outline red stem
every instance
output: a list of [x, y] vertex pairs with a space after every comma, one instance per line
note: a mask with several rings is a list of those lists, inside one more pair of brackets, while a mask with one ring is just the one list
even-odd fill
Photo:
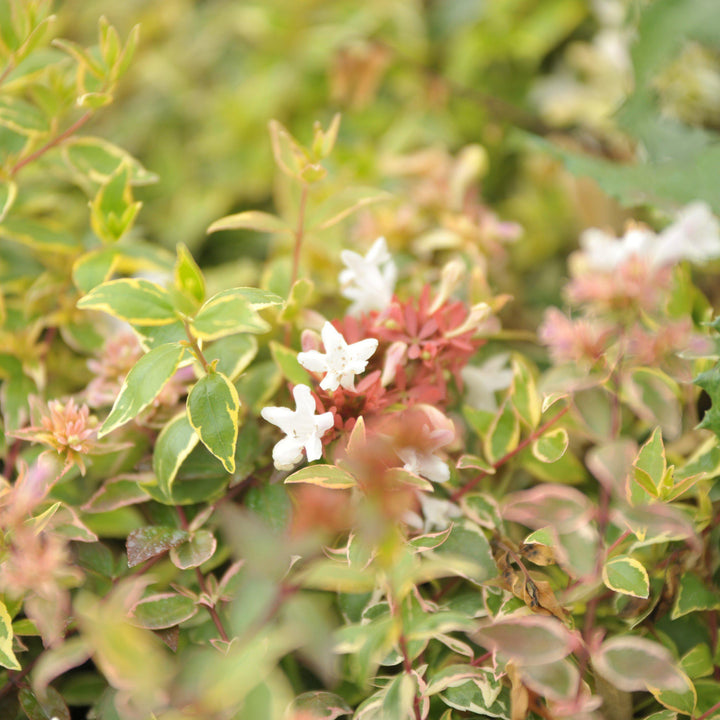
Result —
[[[497, 461], [491, 466], [496, 470], [515, 456], [540, 437], [562, 417], [571, 409], [569, 405], [564, 408], [556, 415], [534, 431], [533, 433], [520, 443], [511, 451]], [[456, 490], [451, 496], [451, 501], [456, 501], [476, 486], [479, 482], [490, 474], [486, 471], [481, 471], [477, 476], [472, 479], [462, 487]]]
[[[230, 638], [225, 630], [215, 606], [202, 603], [207, 610], [220, 635], [221, 639], [226, 642], [229, 642]], [[198, 567], [195, 568], [196, 577], [202, 593], [209, 597], [204, 576]], [[182, 507], [178, 505], [176, 509], [183, 529], [187, 531], [189, 526], [186, 516]]]
[[704, 713], [700, 716], [693, 720], [705, 720], [711, 716], [715, 711], [720, 710], [720, 702], [718, 702], [715, 704]]
[[64, 131], [49, 141], [37, 150], [15, 164], [10, 171], [9, 176], [13, 177], [24, 167], [37, 159], [72, 135], [84, 125], [85, 125], [92, 116], [92, 112], [88, 111]]

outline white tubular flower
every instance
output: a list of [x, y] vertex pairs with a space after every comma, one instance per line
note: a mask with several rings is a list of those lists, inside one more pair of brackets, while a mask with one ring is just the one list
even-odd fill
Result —
[[322, 436], [334, 425], [333, 412], [328, 412], [315, 416], [316, 406], [309, 387], [303, 384], [294, 386], [293, 393], [296, 405], [296, 411], [282, 407], [267, 407], [262, 409], [261, 416], [267, 421], [279, 427], [287, 435], [273, 447], [273, 463], [278, 470], [291, 470], [302, 461], [304, 449], [309, 462], [322, 457]]
[[450, 470], [447, 464], [440, 458], [431, 451], [421, 451], [416, 448], [410, 447], [398, 449], [397, 454], [404, 463], [403, 469], [425, 478], [432, 482], [443, 483], [448, 481], [450, 477]]
[[675, 263], [685, 259], [697, 264], [701, 264], [708, 260], [720, 257], [720, 223], [713, 215], [708, 205], [703, 202], [694, 202], [682, 209], [678, 214], [675, 222], [660, 233], [653, 248], [652, 259], [653, 265], [658, 266]]
[[498, 408], [495, 392], [508, 388], [513, 381], [513, 370], [507, 366], [510, 358], [509, 353], [502, 353], [489, 358], [479, 367], [467, 366], [462, 369], [461, 376], [467, 387], [466, 400], [471, 407], [491, 412], [495, 412]]
[[302, 366], [311, 372], [326, 373], [319, 386], [324, 390], [335, 391], [340, 386], [347, 390], [355, 391], [354, 376], [365, 371], [369, 359], [378, 347], [378, 340], [373, 338], [365, 339], [349, 345], [340, 332], [336, 330], [330, 322], [326, 322], [321, 331], [321, 335], [326, 354], [313, 350], [298, 353], [297, 359]]
[[397, 277], [397, 267], [388, 251], [385, 237], [379, 237], [365, 256], [349, 250], [342, 250], [341, 258], [346, 268], [340, 272], [339, 279], [341, 294], [353, 302], [348, 311], [353, 316], [373, 310], [382, 310], [391, 303]]
[[621, 238], [616, 238], [601, 230], [592, 228], [583, 232], [580, 239], [583, 255], [589, 268], [602, 272], [612, 272], [634, 257], [644, 261], [654, 268], [672, 265], [687, 260], [699, 265], [708, 260], [720, 257], [720, 225], [705, 202], [694, 202], [682, 209], [674, 222], [658, 235], [647, 228], [637, 227], [630, 228]]

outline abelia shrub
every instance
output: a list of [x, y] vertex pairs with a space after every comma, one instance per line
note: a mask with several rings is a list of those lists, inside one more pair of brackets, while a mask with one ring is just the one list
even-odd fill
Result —
[[[76, 716], [113, 720], [303, 720], [350, 717], [356, 720], [456, 720], [460, 718], [704, 720], [720, 716], [717, 529], [720, 378], [715, 311], [696, 283], [698, 269], [710, 276], [720, 255], [720, 229], [712, 207], [698, 200], [649, 224], [631, 223], [619, 239], [601, 229], [585, 229], [568, 264], [569, 279], [538, 327], [517, 329], [513, 299], [503, 292], [520, 227], [489, 207], [478, 185], [489, 160], [480, 146], [396, 156], [386, 172], [404, 180], [396, 207], [378, 190], [338, 187], [340, 118], [315, 127], [308, 147], [273, 120], [269, 139], [279, 171], [277, 213], [247, 210], [217, 220], [208, 231], [254, 231], [268, 239], [266, 259], [255, 283], [221, 283], [180, 243], [172, 254], [141, 241], [133, 227], [140, 208], [132, 188], [152, 179], [136, 160], [107, 141], [77, 134], [110, 101], [134, 49], [136, 30], [126, 41], [103, 19], [96, 49], [60, 40], [54, 46], [68, 56], [38, 74], [22, 64], [49, 38], [48, 4], [0, 2], [0, 53], [0, 141], [11, 147], [0, 198], [1, 309], [0, 399], [4, 436], [0, 490], [0, 717], [68, 720]], [[90, 211], [81, 232], [63, 231], [21, 193], [45, 192], [47, 168], [58, 168], [88, 195]]]

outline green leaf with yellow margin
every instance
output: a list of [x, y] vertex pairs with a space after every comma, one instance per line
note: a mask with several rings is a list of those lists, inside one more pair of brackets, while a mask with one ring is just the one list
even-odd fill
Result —
[[248, 332], [257, 334], [267, 332], [271, 327], [266, 321], [262, 319], [254, 308], [252, 302], [238, 289], [230, 289], [219, 293], [208, 300], [200, 309], [192, 322], [192, 329], [197, 337], [207, 341], [242, 332]]
[[129, 372], [109, 414], [98, 433], [98, 437], [102, 437], [135, 417], [141, 412], [155, 399], [169, 379], [174, 375], [187, 348], [178, 343], [171, 343], [155, 348], [142, 357]]
[[187, 409], [189, 421], [208, 450], [220, 460], [227, 471], [231, 473], [235, 471], [235, 449], [238, 432], [238, 415], [240, 403], [236, 389], [226, 376], [218, 372], [210, 372], [198, 381], [190, 391], [187, 402]]
[[649, 594], [649, 578], [646, 570], [640, 562], [628, 556], [617, 556], [607, 562], [603, 569], [603, 581], [607, 587], [616, 592], [641, 598], [647, 598]]
[[159, 435], [156, 442], [153, 455], [153, 470], [156, 476], [159, 488], [166, 496], [170, 497], [173, 482], [181, 465], [199, 442], [199, 436], [189, 422], [186, 411], [183, 411], [167, 423]]
[[205, 280], [199, 267], [193, 258], [188, 249], [184, 244], [178, 244], [176, 249], [177, 253], [177, 260], [174, 269], [174, 282], [178, 290], [190, 298], [198, 303], [204, 302], [206, 293]]
[[168, 292], [160, 286], [145, 279], [131, 278], [123, 278], [104, 283], [79, 300], [77, 304], [78, 308], [105, 312], [117, 318], [134, 324], [148, 326], [157, 326], [169, 324], [176, 320], [175, 312]]
[[12, 620], [4, 603], [0, 600], [0, 665], [11, 670], [20, 671], [21, 667], [12, 649], [13, 639]]
[[484, 440], [484, 450], [486, 458], [493, 464], [516, 448], [519, 440], [519, 422], [510, 402], [504, 404], [494, 419]]
[[512, 402], [521, 420], [529, 425], [532, 430], [538, 426], [542, 415], [541, 400], [532, 374], [527, 364], [518, 357], [514, 357], [512, 362], [513, 376], [511, 394]]
[[566, 428], [556, 428], [546, 432], [532, 444], [532, 452], [535, 457], [542, 462], [547, 463], [556, 463], [565, 453], [569, 444], [568, 434]]
[[272, 214], [260, 211], [248, 211], [224, 217], [212, 223], [207, 230], [208, 234], [219, 231], [241, 229], [246, 229], [266, 233], [292, 233], [293, 229], [282, 219]]
[[355, 487], [357, 483], [354, 477], [350, 473], [335, 466], [319, 464], [306, 467], [292, 474], [285, 479], [285, 483], [305, 483], [312, 484], [331, 489], [344, 489]]

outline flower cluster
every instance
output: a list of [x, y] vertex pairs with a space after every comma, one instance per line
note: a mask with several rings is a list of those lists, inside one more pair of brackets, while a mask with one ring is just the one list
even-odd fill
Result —
[[[438, 452], [455, 438], [454, 426], [441, 411], [448, 404], [451, 382], [462, 387], [462, 372], [472, 355], [483, 342], [477, 334], [490, 315], [490, 307], [483, 303], [469, 309], [463, 302], [450, 300], [446, 286], [433, 298], [430, 287], [426, 285], [417, 301], [402, 301], [390, 295], [396, 270], [381, 237], [365, 256], [344, 251], [343, 259], [348, 267], [340, 273], [340, 284], [355, 291], [347, 296], [354, 301], [348, 315], [335, 323], [325, 322], [319, 335], [307, 330], [302, 335], [303, 350], [298, 355], [298, 363], [314, 375], [317, 385], [313, 391], [308, 385], [296, 385], [293, 390], [297, 410], [271, 406], [262, 410], [262, 418], [280, 427], [287, 436], [274, 446], [273, 459], [276, 469], [291, 470], [305, 457], [310, 461], [321, 458], [323, 445], [342, 437], [346, 439], [360, 416], [370, 432], [393, 436], [395, 463], [406, 471], [441, 484], [450, 478], [450, 468]], [[371, 292], [373, 308], [367, 311], [356, 312], [372, 303], [360, 291], [377, 289], [377, 282], [385, 282], [383, 292]], [[413, 430], [399, 434], [395, 428], [403, 425]], [[409, 414], [418, 408], [420, 420]], [[362, 281], [366, 275], [370, 280], [366, 287]]]

